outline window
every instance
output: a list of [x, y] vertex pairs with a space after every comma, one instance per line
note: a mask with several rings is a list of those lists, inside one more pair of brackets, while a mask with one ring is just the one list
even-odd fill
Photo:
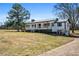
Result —
[[29, 27], [31, 25], [26, 25], [26, 27]]
[[52, 26], [54, 26], [54, 23], [52, 23]]
[[62, 26], [62, 23], [58, 22], [60, 23], [57, 23], [57, 26]]
[[33, 24], [32, 27], [33, 29]]
[[38, 27], [41, 28], [41, 24], [38, 24]]
[[36, 24], [34, 24], [33, 23], [32, 28], [36, 28]]
[[34, 26], [36, 29], [36, 24]]
[[46, 28], [47, 28], [51, 25], [49, 23], [45, 23], [43, 26]]

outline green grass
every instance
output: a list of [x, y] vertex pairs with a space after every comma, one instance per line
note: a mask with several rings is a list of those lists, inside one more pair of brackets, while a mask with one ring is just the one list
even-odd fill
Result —
[[20, 55], [18, 56], [22, 55], [25, 56], [34, 55], [38, 55], [45, 52], [60, 46], [69, 42], [73, 40], [74, 39], [70, 37], [60, 36], [46, 35], [48, 34], [37, 33], [23, 32], [19, 32], [4, 30], [0, 30], [0, 55], [17, 55], [15, 56]]

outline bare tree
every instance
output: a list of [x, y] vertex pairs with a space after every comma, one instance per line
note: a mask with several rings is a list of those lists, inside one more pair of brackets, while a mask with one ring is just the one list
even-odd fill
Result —
[[78, 12], [79, 11], [77, 11], [79, 7], [79, 4], [75, 3], [59, 3], [55, 5], [55, 9], [57, 10], [57, 13], [59, 17], [64, 19], [65, 18], [70, 20], [68, 20], [71, 25], [72, 33], [74, 33], [76, 23], [78, 20], [78, 15], [79, 17]]

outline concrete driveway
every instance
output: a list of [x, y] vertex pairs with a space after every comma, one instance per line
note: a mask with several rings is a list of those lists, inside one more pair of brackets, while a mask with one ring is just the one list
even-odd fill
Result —
[[74, 41], [71, 42], [65, 45], [59, 47], [50, 51], [44, 53], [38, 56], [79, 56], [79, 38], [75, 38]]

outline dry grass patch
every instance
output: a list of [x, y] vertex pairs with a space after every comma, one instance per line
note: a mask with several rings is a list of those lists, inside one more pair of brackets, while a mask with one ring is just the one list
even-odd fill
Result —
[[22, 32], [16, 32], [5, 30], [0, 30], [0, 55], [22, 55], [26, 56], [31, 55], [38, 55], [42, 53], [55, 48], [68, 42], [72, 41], [73, 39], [69, 37], [61, 36], [54, 36], [40, 33], [36, 33]]

